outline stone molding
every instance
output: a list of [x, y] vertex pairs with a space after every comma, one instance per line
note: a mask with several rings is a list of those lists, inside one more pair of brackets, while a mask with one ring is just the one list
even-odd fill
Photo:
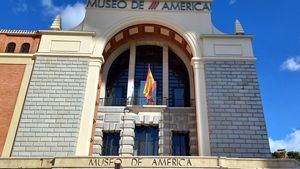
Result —
[[[153, 168], [153, 160], [170, 160], [174, 159], [177, 160], [181, 159], [190, 160], [193, 166], [177, 167], [175, 168], [195, 168], [218, 169], [237, 169], [235, 168], [244, 169], [258, 169], [256, 168], [265, 169], [300, 169], [300, 163], [294, 160], [270, 159], [251, 159], [237, 158], [215, 157], [185, 157], [181, 158], [175, 157], [104, 157], [100, 158], [86, 157], [57, 157], [53, 158], [4, 158], [0, 159], [0, 169], [14, 169], [18, 168], [37, 169], [51, 169], [58, 168], [62, 169], [73, 168], [114, 168], [115, 161], [122, 161], [123, 164], [122, 167], [127, 168]], [[106, 160], [112, 163], [108, 163], [108, 165], [102, 166], [95, 163], [102, 160]], [[140, 166], [133, 166], [131, 162], [138, 159]], [[169, 169], [174, 168], [173, 166], [164, 166], [163, 169]]]

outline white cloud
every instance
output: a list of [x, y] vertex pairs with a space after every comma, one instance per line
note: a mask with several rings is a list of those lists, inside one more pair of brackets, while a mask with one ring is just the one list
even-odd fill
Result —
[[46, 7], [51, 8], [53, 6], [52, 1], [53, 0], [42, 0], [42, 5]]
[[53, 0], [42, 0], [42, 6], [46, 9], [45, 13], [46, 12], [52, 15], [56, 15], [62, 10], [64, 9], [61, 7], [55, 6], [52, 1]]
[[62, 25], [63, 29], [69, 29], [74, 27], [78, 25], [84, 19], [85, 13], [85, 5], [82, 3], [78, 3], [78, 2], [74, 4], [70, 4], [66, 6], [58, 6], [54, 5], [52, 0], [42, 0], [42, 5], [46, 10], [45, 12], [53, 17], [54, 17], [57, 15], [61, 15], [62, 19]]
[[288, 59], [281, 65], [281, 69], [283, 70], [296, 71], [300, 71], [300, 56], [296, 56], [298, 57], [293, 57]]
[[71, 28], [78, 25], [84, 19], [85, 15], [85, 5], [81, 3], [77, 3], [72, 6], [69, 5], [63, 10], [61, 12], [63, 27], [66, 28]]
[[29, 11], [28, 4], [23, 0], [18, 0], [20, 1], [15, 1], [17, 2], [13, 9], [13, 12], [16, 13], [27, 13]]
[[229, 5], [232, 5], [236, 3], [238, 1], [236, 0], [230, 0], [229, 3]]
[[274, 140], [270, 138], [269, 139], [271, 150], [273, 152], [277, 151], [279, 149], [286, 149], [286, 151], [300, 151], [300, 130], [294, 130], [293, 132], [287, 135], [284, 139], [278, 140]]

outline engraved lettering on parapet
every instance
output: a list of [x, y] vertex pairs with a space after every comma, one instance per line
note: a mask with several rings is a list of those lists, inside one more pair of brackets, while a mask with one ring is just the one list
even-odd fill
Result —
[[150, 2], [152, 1], [136, 0], [88, 0], [87, 3], [87, 8], [108, 9], [120, 9], [135, 10], [166, 11], [189, 11], [194, 12], [207, 11], [211, 11], [211, 6], [210, 2], [202, 1], [204, 2], [194, 1], [166, 1], [164, 0], [160, 1], [156, 1]]

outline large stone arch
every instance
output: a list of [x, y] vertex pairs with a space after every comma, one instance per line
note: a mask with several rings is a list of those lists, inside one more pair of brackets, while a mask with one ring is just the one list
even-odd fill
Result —
[[194, 31], [192, 31], [187, 28], [183, 25], [181, 25], [167, 18], [164, 18], [156, 16], [141, 15], [139, 16], [135, 16], [129, 17], [124, 20], [124, 19], [117, 21], [109, 27], [109, 29], [104, 30], [103, 29], [101, 33], [99, 33], [94, 46], [93, 54], [96, 56], [102, 56], [103, 51], [104, 51], [107, 46], [106, 46], [110, 40], [120, 32], [125, 29], [136, 25], [150, 24], [162, 26], [172, 30], [182, 37], [188, 45], [190, 49], [191, 56], [201, 58], [201, 51], [198, 45], [197, 46], [198, 42], [197, 36]]
[[154, 24], [136, 24], [138, 25], [133, 25], [125, 28], [115, 34], [114, 36], [110, 38], [106, 44], [102, 54], [105, 60], [109, 57], [114, 50], [120, 46], [128, 42], [129, 41], [145, 39], [152, 39], [150, 38], [160, 39], [172, 42], [173, 43], [183, 50], [187, 56], [191, 59], [193, 55], [192, 52], [191, 48], [189, 44], [183, 36], [172, 29], [168, 27], [162, 25]]
[[193, 70], [191, 66], [191, 60], [193, 56], [191, 48], [185, 38], [178, 33], [172, 29], [165, 26], [160, 25], [156, 24], [143, 24], [133, 25], [125, 28], [119, 31], [108, 40], [103, 51], [103, 55], [105, 62], [101, 73], [102, 77], [102, 82], [100, 98], [105, 98], [105, 91], [106, 87], [107, 77], [110, 67], [116, 58], [123, 52], [129, 48], [132, 43], [134, 43], [137, 45], [152, 45], [161, 46], [166, 45], [184, 62], [185, 66], [188, 71], [190, 82], [190, 95], [191, 99], [195, 99], [194, 88], [194, 79]]

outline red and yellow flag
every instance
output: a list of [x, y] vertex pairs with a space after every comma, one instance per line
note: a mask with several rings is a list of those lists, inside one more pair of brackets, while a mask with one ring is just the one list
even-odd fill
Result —
[[148, 68], [148, 72], [146, 81], [144, 89], [144, 93], [143, 91], [145, 97], [146, 97], [148, 101], [153, 101], [153, 92], [156, 88], [157, 86], [151, 71], [150, 66], [149, 64]]

